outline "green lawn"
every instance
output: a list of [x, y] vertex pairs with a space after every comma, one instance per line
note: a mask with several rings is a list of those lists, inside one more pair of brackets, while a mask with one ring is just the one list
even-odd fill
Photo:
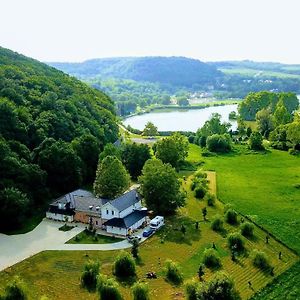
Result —
[[[252, 295], [274, 279], [271, 275], [265, 274], [254, 267], [249, 255], [254, 248], [265, 251], [275, 269], [275, 276], [279, 275], [293, 265], [298, 258], [290, 251], [281, 244], [271, 238], [270, 244], [265, 244], [265, 233], [256, 226], [255, 231], [255, 240], [246, 240], [247, 253], [239, 257], [237, 263], [231, 260], [226, 237], [210, 229], [210, 220], [216, 213], [223, 214], [223, 205], [219, 201], [215, 207], [208, 207], [208, 221], [203, 221], [201, 210], [206, 204], [204, 200], [196, 200], [190, 188], [191, 180], [189, 176], [183, 183], [183, 188], [187, 193], [187, 201], [186, 206], [180, 209], [177, 215], [166, 220], [166, 226], [140, 246], [140, 259], [137, 269], [138, 279], [148, 283], [151, 294], [151, 299], [184, 299], [184, 286], [174, 287], [164, 280], [163, 264], [167, 258], [178, 262], [182, 268], [185, 280], [193, 278], [197, 280], [197, 271], [202, 259], [204, 249], [210, 247], [214, 242], [222, 262], [222, 269], [226, 271], [232, 276], [237, 288], [243, 299], [247, 299]], [[28, 287], [29, 299], [38, 299], [44, 294], [50, 299], [97, 299], [97, 294], [89, 293], [80, 287], [80, 275], [85, 261], [89, 259], [99, 260], [101, 265], [101, 272], [113, 277], [112, 270], [113, 262], [118, 252], [114, 251], [47, 251], [36, 255], [0, 273], [0, 294], [8, 281], [16, 274], [21, 276]], [[121, 292], [125, 299], [131, 299], [129, 286], [120, 283]], [[191, 154], [188, 159], [196, 159], [198, 154], [197, 148], [191, 146]], [[151, 271], [156, 272], [158, 279], [149, 280], [144, 276]], [[215, 189], [214, 172], [209, 174], [211, 191]], [[240, 227], [226, 225], [227, 233], [237, 231]], [[213, 271], [205, 269], [205, 281], [210, 278]], [[195, 228], [195, 221], [200, 221], [200, 231]], [[278, 259], [278, 251], [283, 252], [283, 260]], [[180, 229], [183, 224], [187, 230], [184, 235]], [[252, 282], [253, 290], [248, 287], [248, 280]]]
[[83, 231], [68, 241], [67, 242], [67, 243], [72, 244], [98, 244], [113, 243], [118, 242], [124, 240], [119, 238], [109, 236], [101, 235], [98, 234], [96, 238], [95, 235], [94, 235], [85, 231]]
[[208, 170], [215, 170], [217, 174], [217, 184], [218, 198], [227, 203], [231, 203], [242, 213], [248, 215], [256, 222], [266, 228], [286, 244], [300, 253], [300, 189], [295, 186], [300, 183], [300, 157], [291, 156], [286, 152], [272, 150], [264, 154], [250, 154], [246, 152], [243, 154], [230, 154], [204, 158], [204, 168]]

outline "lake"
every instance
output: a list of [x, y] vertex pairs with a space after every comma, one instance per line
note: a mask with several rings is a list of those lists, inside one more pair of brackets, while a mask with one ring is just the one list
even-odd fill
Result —
[[158, 110], [140, 115], [136, 115], [131, 117], [126, 118], [122, 123], [126, 126], [130, 125], [132, 127], [136, 129], [143, 130], [146, 123], [150, 121], [157, 127], [159, 131], [191, 131], [196, 132], [198, 128], [203, 126], [206, 120], [210, 118], [213, 113], [220, 113], [222, 121], [230, 122], [232, 125], [231, 129], [234, 130], [237, 128], [237, 122], [233, 120], [229, 120], [229, 113], [233, 111], [237, 112], [237, 104], [232, 105], [216, 106], [199, 109], [190, 109], [184, 110], [180, 109], [178, 110], [174, 109], [166, 111], [162, 111]]

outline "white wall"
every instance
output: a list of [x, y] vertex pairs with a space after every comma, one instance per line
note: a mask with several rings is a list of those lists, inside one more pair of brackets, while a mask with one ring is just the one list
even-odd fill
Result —
[[[106, 219], [106, 220], [114, 218], [118, 218], [120, 217], [119, 215], [119, 211], [109, 203], [108, 203], [103, 206], [102, 205], [101, 212], [102, 219]], [[112, 210], [115, 213], [113, 214], [112, 215]], [[108, 214], [107, 212], [108, 209]]]
[[121, 228], [117, 227], [107, 226], [106, 229], [107, 232], [112, 234], [126, 236], [127, 234], [127, 229], [125, 228]]
[[46, 212], [46, 217], [49, 219], [61, 221], [66, 222], [65, 217], [67, 217], [67, 222], [73, 222], [73, 216], [67, 216], [60, 214], [53, 213], [49, 212]]

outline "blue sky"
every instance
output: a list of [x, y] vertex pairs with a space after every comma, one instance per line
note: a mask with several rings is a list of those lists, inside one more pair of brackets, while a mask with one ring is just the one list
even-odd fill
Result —
[[299, 19], [300, 1], [295, 0], [162, 0], [0, 0], [1, 13], [0, 24], [0, 45], [43, 61], [80, 61], [92, 58], [120, 56], [147, 56], [151, 55], [172, 56], [184, 56], [196, 58], [205, 61], [250, 59], [260, 61], [276, 61], [288, 63], [300, 63]]

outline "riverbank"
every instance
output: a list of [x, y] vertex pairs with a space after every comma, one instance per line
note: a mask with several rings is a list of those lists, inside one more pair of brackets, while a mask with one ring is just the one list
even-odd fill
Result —
[[196, 104], [184, 106], [174, 105], [155, 105], [149, 106], [142, 110], [133, 113], [129, 115], [123, 116], [120, 117], [121, 121], [127, 120], [126, 119], [134, 116], [146, 114], [151, 112], [155, 112], [156, 110], [162, 112], [167, 112], [177, 110], [203, 109], [210, 107], [221, 106], [237, 104], [243, 99], [225, 99], [227, 100], [222, 100]]

